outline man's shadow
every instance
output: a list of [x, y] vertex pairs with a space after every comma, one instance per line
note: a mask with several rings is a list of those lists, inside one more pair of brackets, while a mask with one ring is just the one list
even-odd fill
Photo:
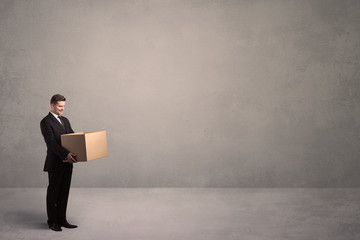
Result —
[[19, 210], [19, 211], [6, 212], [4, 215], [4, 219], [6, 219], [6, 223], [15, 226], [22, 228], [29, 229], [34, 229], [43, 230], [48, 229], [48, 226], [46, 220], [46, 213], [45, 215], [34, 211], [23, 211]]

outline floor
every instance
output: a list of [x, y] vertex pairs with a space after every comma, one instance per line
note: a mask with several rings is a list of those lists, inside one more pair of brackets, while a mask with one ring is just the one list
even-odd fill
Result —
[[120, 188], [97, 189], [71, 188], [68, 211], [68, 221], [80, 226], [76, 229], [65, 229], [61, 232], [54, 232], [48, 229], [46, 223], [45, 200], [46, 190], [39, 188], [13, 189], [1, 188], [0, 193], [0, 239], [5, 240], [25, 240], [88, 239], [121, 239], [130, 240], [134, 239], [175, 240], [180, 239], [193, 240], [224, 240], [228, 239], [265, 240], [273, 239], [280, 240], [317, 239], [321, 240], [360, 239], [360, 189], [286, 189], [274, 188], [270, 189], [212, 188], [160, 188], [148, 189], [140, 188], [124, 189]]

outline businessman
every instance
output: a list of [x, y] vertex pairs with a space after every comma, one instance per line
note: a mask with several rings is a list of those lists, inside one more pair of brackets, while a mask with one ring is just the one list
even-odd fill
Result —
[[69, 223], [67, 220], [66, 215], [67, 204], [69, 195], [73, 167], [73, 163], [77, 162], [75, 154], [68, 151], [61, 146], [61, 134], [74, 133], [71, 127], [69, 120], [62, 116], [65, 106], [65, 97], [59, 94], [55, 94], [50, 101], [50, 106], [51, 110], [47, 116], [43, 118], [40, 124], [42, 134], [47, 146], [47, 154], [44, 167], [44, 171], [48, 173], [49, 184], [47, 190], [46, 203], [48, 220], [47, 221], [49, 228], [54, 231], [62, 231], [61, 227], [70, 228], [77, 228], [77, 226]]

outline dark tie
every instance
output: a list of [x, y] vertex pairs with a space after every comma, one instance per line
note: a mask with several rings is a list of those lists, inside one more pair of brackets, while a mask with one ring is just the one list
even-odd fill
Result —
[[63, 127], [65, 128], [63, 118], [62, 120], [62, 116], [59, 115], [58, 117], [60, 120]]

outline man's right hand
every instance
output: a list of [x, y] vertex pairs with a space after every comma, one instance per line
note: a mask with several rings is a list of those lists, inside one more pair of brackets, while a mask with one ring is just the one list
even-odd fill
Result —
[[76, 157], [77, 156], [73, 153], [69, 153], [67, 156], [66, 160], [64, 161], [67, 162], [72, 163], [76, 163], [77, 162]]

